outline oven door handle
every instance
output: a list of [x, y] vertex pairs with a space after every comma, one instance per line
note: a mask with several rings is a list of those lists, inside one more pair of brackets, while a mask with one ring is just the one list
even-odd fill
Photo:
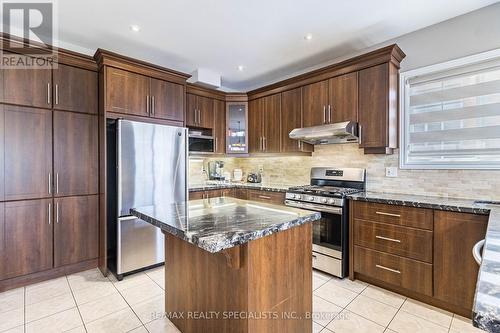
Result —
[[298, 202], [289, 200], [285, 200], [285, 205], [303, 209], [312, 210], [321, 212], [330, 213], [338, 215], [342, 215], [342, 213], [343, 209], [338, 207], [332, 207], [314, 204], [308, 203]]

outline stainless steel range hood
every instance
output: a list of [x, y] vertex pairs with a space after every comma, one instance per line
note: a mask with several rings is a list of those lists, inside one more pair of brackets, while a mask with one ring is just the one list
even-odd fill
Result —
[[356, 122], [348, 121], [349, 122], [336, 123], [304, 128], [299, 128], [292, 130], [289, 134], [290, 138], [302, 141], [313, 145], [343, 143], [358, 142], [358, 125]]

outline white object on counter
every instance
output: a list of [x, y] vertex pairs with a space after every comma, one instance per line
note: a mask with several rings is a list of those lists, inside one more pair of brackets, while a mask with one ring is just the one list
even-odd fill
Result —
[[243, 174], [242, 169], [234, 169], [233, 174], [233, 180], [236, 181], [242, 181]]

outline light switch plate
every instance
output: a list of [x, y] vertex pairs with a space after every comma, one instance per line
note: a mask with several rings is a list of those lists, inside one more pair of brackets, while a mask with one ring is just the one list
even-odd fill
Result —
[[397, 177], [398, 175], [398, 168], [396, 167], [386, 167], [385, 172], [386, 170], [386, 177]]

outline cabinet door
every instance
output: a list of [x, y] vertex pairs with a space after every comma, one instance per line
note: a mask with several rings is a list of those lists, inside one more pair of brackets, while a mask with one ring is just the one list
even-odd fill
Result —
[[358, 121], [358, 72], [350, 73], [329, 79], [329, 96], [330, 106], [328, 118], [329, 122], [332, 123], [348, 121]]
[[389, 120], [387, 119], [388, 111], [388, 106], [389, 72], [388, 63], [376, 66], [359, 71], [359, 113], [360, 137], [360, 147], [367, 148], [375, 148], [386, 147], [388, 143], [388, 126]]
[[3, 120], [4, 150], [5, 157], [3, 178], [5, 200], [18, 200], [48, 197], [52, 196], [52, 111], [32, 108], [3, 105], [0, 109]]
[[58, 267], [83, 261], [97, 258], [98, 254], [98, 195], [86, 196], [56, 198], [54, 201], [55, 206], [54, 219], [54, 266]]
[[52, 268], [52, 263], [53, 249], [52, 245], [53, 233], [53, 210], [52, 199], [44, 199], [42, 200], [36, 200], [9, 202], [0, 205], [0, 228], [4, 236], [0, 238], [0, 250], [2, 254], [0, 261], [0, 280], [42, 271]]
[[148, 106], [149, 102], [150, 78], [142, 75], [110, 67], [106, 67], [105, 101], [106, 111], [127, 114], [142, 116], [149, 116], [149, 110]]
[[1, 102], [19, 105], [35, 107], [52, 108], [52, 89], [51, 85], [52, 81], [52, 74], [50, 69], [1, 69], [0, 72], [2, 77], [0, 97], [1, 97]]
[[189, 192], [189, 200], [196, 200], [203, 199], [205, 194], [205, 191], [197, 191], [195, 192]]
[[303, 126], [306, 127], [321, 125], [326, 123], [326, 112], [328, 101], [328, 80], [323, 81], [307, 85], [303, 87]]
[[281, 143], [280, 145], [281, 134], [280, 130], [281, 126], [281, 94], [274, 94], [274, 95], [263, 97], [263, 104], [264, 106], [262, 116], [263, 114], [263, 119], [264, 151], [267, 153], [276, 153], [280, 152]]
[[215, 153], [222, 154], [226, 154], [226, 113], [225, 102], [218, 100], [214, 100], [214, 125], [215, 149]]
[[98, 142], [97, 137], [98, 129], [97, 116], [66, 112], [58, 111], [54, 111], [54, 151], [55, 195], [60, 196], [94, 194], [98, 194]]
[[54, 96], [54, 109], [60, 110], [73, 111], [93, 114], [97, 114], [98, 104], [98, 78], [97, 73], [92, 71], [78, 68], [61, 64], [58, 64], [58, 68], [53, 70]]
[[197, 96], [192, 94], [191, 94], [187, 93], [189, 94], [186, 94], [186, 126], [195, 127], [199, 126], [198, 123], [198, 115]]
[[151, 116], [155, 118], [179, 121], [184, 121], [184, 86], [182, 85], [165, 81], [156, 79], [151, 79], [151, 89], [152, 103]]
[[214, 110], [213, 99], [206, 97], [201, 96], [197, 96], [197, 102], [199, 111], [198, 116], [199, 117], [198, 122], [200, 127], [207, 128], [213, 128], [214, 124]]
[[463, 308], [467, 311], [472, 311], [474, 297], [479, 267], [472, 256], [472, 249], [474, 245], [485, 237], [488, 220], [488, 216], [452, 212], [434, 211], [434, 297], [457, 306]]
[[262, 132], [263, 124], [262, 112], [263, 108], [263, 97], [258, 99], [252, 100], [249, 102], [248, 117], [248, 137], [249, 153], [255, 153], [262, 152], [263, 147], [262, 143], [263, 137], [263, 130]]

